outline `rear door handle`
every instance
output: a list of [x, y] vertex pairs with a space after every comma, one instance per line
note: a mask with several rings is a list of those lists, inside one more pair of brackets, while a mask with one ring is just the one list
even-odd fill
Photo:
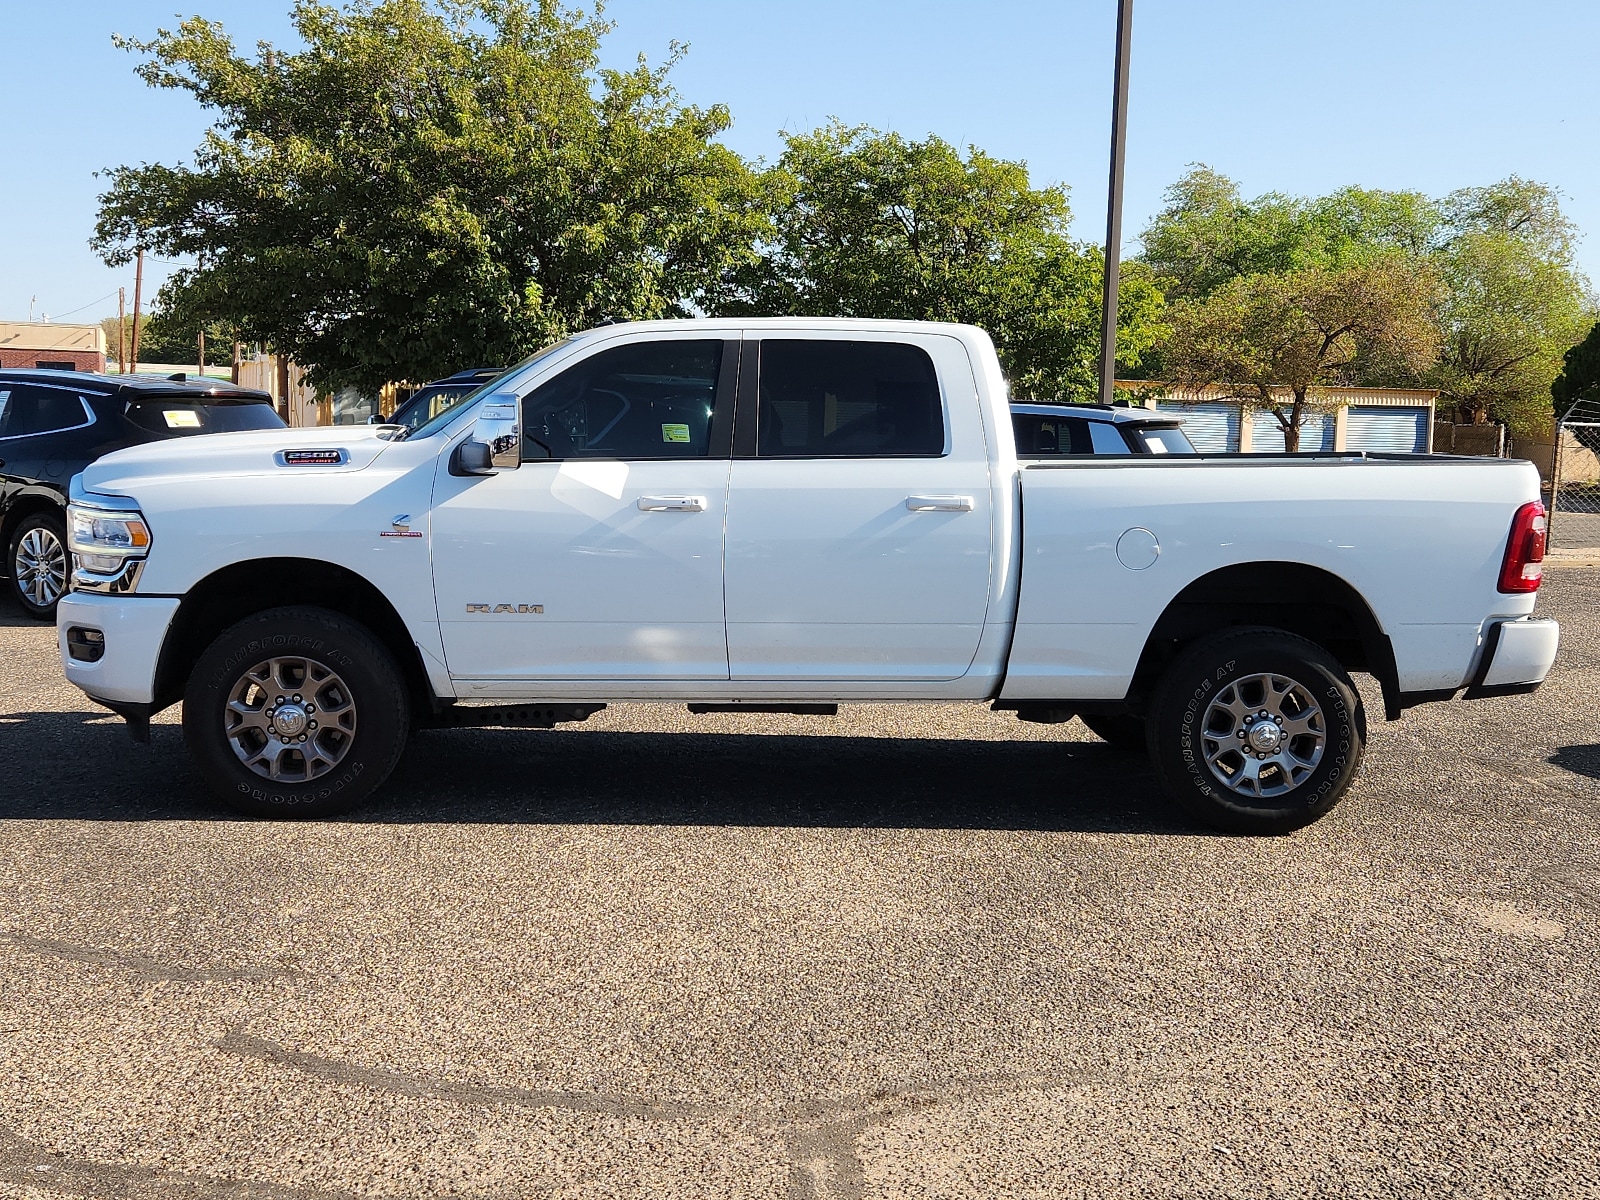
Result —
[[908, 509], [915, 512], [967, 512], [974, 510], [974, 499], [969, 496], [923, 496], [915, 495], [907, 497], [905, 504]]
[[641, 496], [637, 501], [637, 506], [640, 510], [649, 512], [670, 511], [697, 512], [705, 511], [707, 504], [706, 498], [702, 496]]

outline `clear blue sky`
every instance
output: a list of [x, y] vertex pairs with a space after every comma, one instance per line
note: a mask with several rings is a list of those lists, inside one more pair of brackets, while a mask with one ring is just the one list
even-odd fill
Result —
[[[1584, 233], [1579, 262], [1600, 282], [1600, 103], [1592, 60], [1600, 43], [1600, 2], [1589, 0], [1339, 0], [1136, 0], [1124, 245], [1130, 250], [1165, 189], [1190, 162], [1203, 161], [1238, 180], [1248, 196], [1271, 190], [1315, 195], [1346, 184], [1441, 193], [1517, 174], [1555, 185]], [[625, 66], [639, 50], [658, 60], [674, 37], [691, 47], [673, 78], [687, 100], [728, 103], [736, 120], [728, 144], [745, 155], [776, 157], [780, 129], [807, 130], [834, 116], [918, 136], [930, 133], [1028, 163], [1035, 179], [1070, 185], [1079, 237], [1103, 239], [1115, 0], [987, 0], [978, 4], [900, 0], [817, 0], [780, 5], [739, 0], [612, 0], [608, 58]], [[87, 250], [99, 187], [94, 170], [132, 161], [182, 161], [197, 143], [206, 117], [185, 94], [148, 90], [132, 73], [134, 58], [110, 47], [112, 32], [144, 36], [194, 10], [223, 22], [240, 45], [291, 39], [287, 0], [82, 0], [51, 5], [0, 0], [0, 319], [26, 319], [32, 295], [38, 312], [80, 322], [114, 314], [119, 283], [132, 295], [133, 269], [110, 271]], [[145, 280], [148, 296], [166, 270], [154, 263]]]

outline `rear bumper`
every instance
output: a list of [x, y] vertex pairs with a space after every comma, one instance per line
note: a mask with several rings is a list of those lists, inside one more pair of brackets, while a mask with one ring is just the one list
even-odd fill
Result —
[[[74, 592], [62, 598], [57, 609], [58, 648], [66, 678], [93, 698], [120, 712], [123, 706], [152, 705], [159, 658], [166, 634], [180, 603], [179, 598], [100, 595]], [[68, 633], [75, 628], [98, 631], [104, 635], [104, 649], [97, 661], [75, 659], [69, 649]]]
[[1489, 628], [1478, 667], [1469, 684], [1464, 698], [1471, 699], [1531, 692], [1543, 682], [1552, 666], [1559, 646], [1559, 624], [1551, 619], [1526, 617], [1496, 623]]

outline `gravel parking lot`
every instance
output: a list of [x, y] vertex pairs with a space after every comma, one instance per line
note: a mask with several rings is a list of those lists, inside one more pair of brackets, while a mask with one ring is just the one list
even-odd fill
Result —
[[1365, 774], [1332, 817], [1291, 837], [1261, 841], [1211, 836], [1172, 815], [1143, 763], [1102, 745], [1080, 725], [1034, 727], [978, 706], [852, 706], [836, 718], [691, 716], [678, 707], [617, 706], [583, 725], [549, 732], [461, 731], [419, 735], [381, 799], [349, 820], [280, 825], [228, 817], [199, 789], [170, 712], [142, 748], [59, 678], [52, 630], [5, 615], [0, 640], [0, 1195], [321, 1200], [330, 1196], [645, 1197], [1600, 1196], [1600, 618], [1600, 570], [1553, 570], [1541, 606], [1563, 621], [1564, 645], [1553, 680], [1533, 698], [1422, 707], [1392, 726], [1375, 719]]

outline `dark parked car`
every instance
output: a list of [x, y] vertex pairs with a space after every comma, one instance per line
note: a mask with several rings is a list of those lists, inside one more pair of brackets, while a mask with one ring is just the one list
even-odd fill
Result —
[[1010, 407], [1019, 459], [1137, 454], [1196, 454], [1195, 449], [1181, 429], [1181, 419], [1166, 413], [1139, 407], [1111, 407], [1099, 405], [1014, 402]]
[[373, 417], [370, 423], [403, 426], [413, 431], [426, 421], [457, 404], [484, 385], [504, 373], [504, 368], [486, 368], [465, 370], [426, 385], [400, 405], [389, 418]]
[[267, 393], [210, 380], [147, 376], [114, 377], [56, 370], [22, 370], [0, 369], [0, 544], [6, 553], [2, 568], [24, 613], [42, 620], [53, 619], [57, 601], [67, 588], [70, 565], [65, 518], [68, 484], [73, 475], [104, 454], [133, 445], [186, 435], [284, 427]]

